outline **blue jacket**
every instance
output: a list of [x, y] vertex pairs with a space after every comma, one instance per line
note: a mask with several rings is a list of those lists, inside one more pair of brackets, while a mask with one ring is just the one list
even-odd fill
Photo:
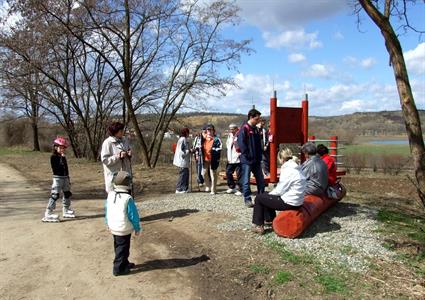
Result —
[[246, 121], [241, 127], [237, 135], [237, 140], [239, 148], [241, 153], [240, 158], [240, 162], [243, 164], [255, 165], [256, 164], [261, 164], [262, 156], [263, 148], [262, 150], [261, 134], [257, 127], [249, 125]]

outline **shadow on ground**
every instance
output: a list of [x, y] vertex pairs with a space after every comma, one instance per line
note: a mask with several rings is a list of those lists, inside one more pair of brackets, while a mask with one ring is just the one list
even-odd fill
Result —
[[131, 273], [137, 273], [151, 271], [153, 270], [166, 269], [182, 268], [194, 265], [210, 260], [210, 258], [206, 255], [202, 255], [198, 257], [186, 258], [181, 258], [163, 259], [151, 260], [146, 262], [142, 264], [139, 264], [135, 266]]
[[191, 214], [199, 212], [199, 210], [195, 209], [180, 209], [178, 210], [170, 211], [151, 215], [142, 217], [141, 216], [140, 221], [146, 222], [158, 220], [163, 219], [171, 219], [189, 216]]

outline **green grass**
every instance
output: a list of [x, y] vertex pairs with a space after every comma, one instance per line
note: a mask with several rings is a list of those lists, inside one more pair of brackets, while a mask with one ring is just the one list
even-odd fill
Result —
[[275, 282], [279, 284], [283, 284], [288, 282], [291, 281], [293, 276], [292, 273], [285, 271], [278, 271], [275, 277]]
[[255, 273], [264, 274], [269, 274], [271, 270], [269, 267], [255, 264], [253, 264], [249, 266], [250, 270]]
[[406, 244], [411, 244], [414, 249], [416, 247], [418, 253], [402, 253], [397, 256], [416, 271], [415, 272], [420, 276], [425, 276], [425, 218], [418, 216], [410, 216], [402, 213], [386, 210], [379, 210], [377, 217], [378, 221], [383, 223], [379, 230], [392, 239], [387, 239], [383, 246], [391, 250], [396, 251], [400, 242]]
[[287, 261], [296, 265], [301, 265], [299, 264], [307, 265], [312, 264], [314, 261], [313, 257], [308, 255], [303, 254], [301, 255], [296, 254], [291, 251], [287, 249], [281, 244], [275, 241], [267, 241], [267, 244], [275, 251], [280, 255], [283, 260]]
[[397, 155], [410, 156], [410, 152], [409, 145], [387, 145], [365, 144], [359, 144], [357, 145], [349, 145], [343, 146], [346, 148], [341, 150], [341, 154], [347, 155], [355, 153], [363, 154], [369, 154], [380, 155], [384, 154], [389, 155]]
[[19, 147], [0, 147], [0, 156], [8, 155], [21, 154], [25, 154], [34, 153], [29, 148]]
[[317, 282], [322, 285], [326, 293], [333, 293], [346, 294], [348, 291], [346, 284], [344, 279], [335, 275], [325, 274], [320, 274], [315, 278], [316, 282]]

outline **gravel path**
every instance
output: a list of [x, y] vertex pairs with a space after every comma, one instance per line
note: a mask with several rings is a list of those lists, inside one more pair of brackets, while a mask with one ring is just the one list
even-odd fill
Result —
[[[321, 216], [299, 237], [295, 239], [288, 239], [279, 237], [272, 232], [263, 236], [255, 237], [260, 240], [275, 241], [282, 244], [288, 249], [297, 254], [308, 254], [318, 259], [319, 263], [325, 266], [342, 266], [354, 272], [364, 272], [368, 270], [369, 261], [373, 258], [386, 259], [391, 259], [393, 253], [381, 246], [383, 241], [377, 233], [376, 210], [345, 202], [341, 202], [331, 208]], [[217, 225], [219, 229], [225, 231], [249, 231], [251, 226], [252, 210], [244, 207], [242, 197], [221, 193], [213, 196], [207, 193], [196, 192], [185, 194], [173, 194], [152, 198], [141, 203], [141, 210], [152, 210], [156, 212], [166, 212], [171, 210], [190, 209], [227, 215], [231, 217], [230, 221]]]

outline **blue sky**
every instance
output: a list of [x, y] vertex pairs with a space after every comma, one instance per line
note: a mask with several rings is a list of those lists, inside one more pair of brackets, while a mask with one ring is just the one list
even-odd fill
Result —
[[[400, 104], [392, 69], [388, 63], [388, 56], [382, 35], [366, 14], [362, 14], [362, 21], [359, 32], [356, 18], [345, 0], [312, 0], [308, 1], [288, 0], [236, 0], [241, 9], [240, 16], [243, 20], [239, 25], [225, 28], [224, 35], [236, 39], [252, 39], [251, 46], [256, 52], [248, 56], [243, 56], [238, 73], [232, 73], [239, 87], [228, 89], [226, 97], [207, 99], [207, 106], [215, 111], [237, 113], [246, 113], [254, 103], [266, 116], [269, 110], [268, 104], [274, 88], [277, 92], [279, 106], [299, 107], [305, 91], [309, 94], [310, 115], [321, 116], [339, 115], [362, 111], [400, 110]], [[416, 104], [419, 109], [425, 109], [425, 37], [412, 32], [399, 36], [403, 48]], [[417, 0], [418, 4], [411, 10], [411, 23], [416, 24], [418, 29], [425, 30], [425, 4]]]

